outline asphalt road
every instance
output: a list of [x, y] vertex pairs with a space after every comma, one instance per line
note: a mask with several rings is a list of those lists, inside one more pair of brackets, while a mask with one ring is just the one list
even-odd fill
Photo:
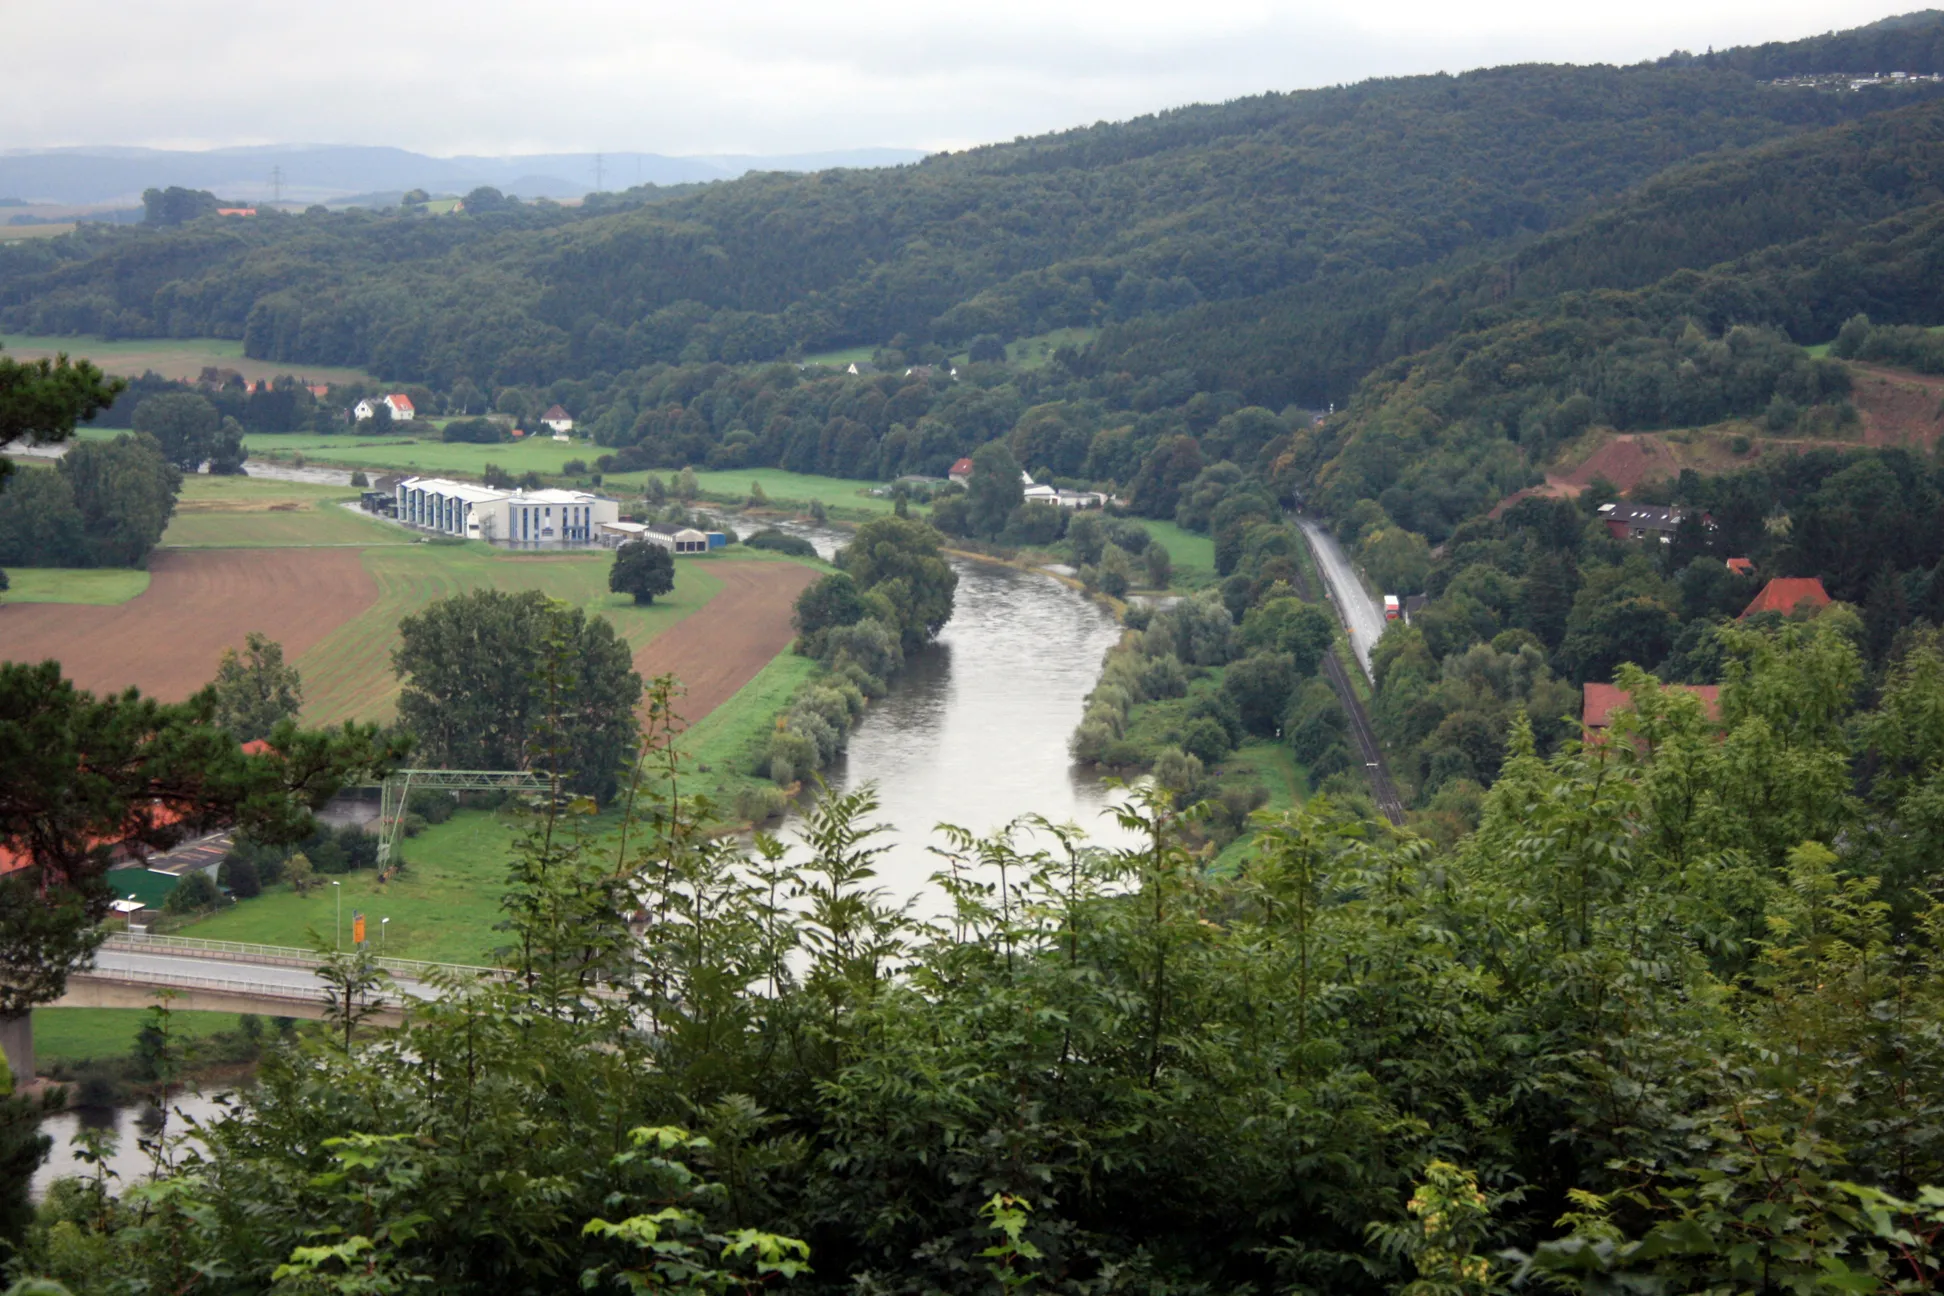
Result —
[[[151, 981], [160, 984], [175, 981], [186, 986], [199, 985], [300, 996], [322, 995], [328, 986], [313, 969], [210, 955], [139, 951], [106, 946], [97, 952], [92, 971], [108, 978], [124, 973], [129, 980]], [[417, 999], [431, 999], [438, 993], [434, 988], [418, 981], [394, 978], [397, 992]]]
[[1299, 519], [1299, 524], [1308, 538], [1335, 605], [1349, 635], [1352, 650], [1368, 678], [1372, 673], [1370, 655], [1386, 626], [1382, 607], [1367, 594], [1338, 543], [1327, 530], [1312, 520]]

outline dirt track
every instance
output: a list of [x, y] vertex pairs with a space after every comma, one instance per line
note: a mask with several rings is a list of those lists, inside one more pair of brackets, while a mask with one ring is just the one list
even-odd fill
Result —
[[730, 698], [792, 641], [791, 619], [796, 596], [820, 575], [814, 569], [791, 562], [719, 562], [710, 564], [709, 575], [721, 580], [724, 588], [697, 611], [656, 636], [634, 656], [635, 667], [645, 678], [672, 672], [687, 690], [677, 710], [691, 724]]
[[0, 659], [22, 661], [61, 660], [65, 675], [83, 688], [102, 693], [134, 685], [166, 701], [180, 700], [212, 680], [224, 648], [241, 647], [247, 631], [260, 631], [282, 644], [289, 661], [375, 601], [378, 589], [355, 549], [257, 549], [234, 551], [157, 551], [152, 558], [150, 587], [123, 605], [9, 604], [0, 607]]

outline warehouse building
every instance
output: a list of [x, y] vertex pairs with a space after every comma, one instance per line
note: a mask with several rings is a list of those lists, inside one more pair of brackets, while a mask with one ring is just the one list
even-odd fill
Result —
[[601, 526], [618, 521], [619, 503], [588, 492], [556, 489], [504, 491], [446, 479], [413, 477], [399, 482], [395, 489], [395, 510], [398, 521], [425, 531], [518, 546], [573, 546], [596, 544]]

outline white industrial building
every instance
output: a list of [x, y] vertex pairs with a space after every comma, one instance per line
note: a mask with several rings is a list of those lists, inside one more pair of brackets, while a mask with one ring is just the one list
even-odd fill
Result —
[[437, 533], [502, 543], [557, 545], [593, 544], [598, 541], [601, 527], [619, 520], [619, 502], [587, 492], [555, 489], [505, 491], [447, 479], [412, 477], [399, 482], [395, 489], [396, 517], [402, 523]]

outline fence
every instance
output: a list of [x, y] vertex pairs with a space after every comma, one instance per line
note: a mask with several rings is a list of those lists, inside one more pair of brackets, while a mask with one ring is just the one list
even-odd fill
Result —
[[[108, 934], [103, 948], [260, 963], [268, 965], [310, 968], [318, 967], [322, 957], [318, 952], [299, 948], [207, 939], [168, 934], [145, 934], [118, 932]], [[373, 963], [398, 977], [421, 982], [440, 975], [476, 978], [502, 979], [509, 975], [505, 969], [481, 966], [459, 965], [391, 958], [376, 958]]]

